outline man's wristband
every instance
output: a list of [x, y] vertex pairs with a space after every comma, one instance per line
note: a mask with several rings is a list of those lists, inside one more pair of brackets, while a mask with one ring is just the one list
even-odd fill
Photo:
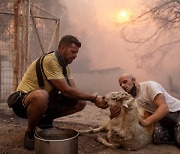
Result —
[[90, 102], [93, 102], [93, 104], [96, 100], [98, 95], [94, 96], [96, 97]]

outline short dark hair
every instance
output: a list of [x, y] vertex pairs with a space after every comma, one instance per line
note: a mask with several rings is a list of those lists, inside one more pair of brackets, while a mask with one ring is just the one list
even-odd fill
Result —
[[81, 45], [81, 42], [74, 36], [70, 35], [66, 35], [62, 37], [59, 43], [58, 49], [59, 48], [60, 48], [61, 45], [70, 46], [71, 46], [72, 42], [73, 43], [79, 47], [80, 49]]

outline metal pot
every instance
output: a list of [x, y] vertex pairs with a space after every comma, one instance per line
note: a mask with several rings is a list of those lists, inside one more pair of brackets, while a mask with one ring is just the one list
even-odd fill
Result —
[[46, 129], [42, 130], [43, 129], [36, 130], [35, 135], [35, 154], [78, 154], [78, 137], [79, 133], [75, 130], [71, 129], [65, 129], [54, 127], [50, 129]]

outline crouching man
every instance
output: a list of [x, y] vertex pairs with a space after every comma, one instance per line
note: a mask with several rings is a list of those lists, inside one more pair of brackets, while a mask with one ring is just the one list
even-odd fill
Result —
[[52, 127], [53, 119], [64, 116], [72, 114], [80, 111], [84, 109], [86, 105], [86, 101], [90, 101], [94, 103], [98, 107], [104, 109], [108, 107], [103, 101], [102, 96], [96, 96], [83, 92], [76, 88], [73, 78], [72, 78], [70, 69], [68, 64], [71, 64], [77, 57], [81, 44], [77, 38], [71, 35], [67, 35], [61, 38], [59, 43], [58, 50], [54, 52], [49, 53], [42, 56], [31, 64], [27, 70], [18, 86], [16, 91], [9, 96], [8, 100], [8, 104], [13, 110], [16, 115], [22, 118], [28, 118], [28, 125], [27, 129], [25, 133], [24, 142], [24, 147], [29, 150], [34, 150], [34, 136], [35, 130], [37, 126], [41, 127], [45, 126], [48, 127]]

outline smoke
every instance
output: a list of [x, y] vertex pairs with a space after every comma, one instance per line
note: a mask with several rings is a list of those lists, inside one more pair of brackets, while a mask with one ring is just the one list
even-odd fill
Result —
[[91, 70], [95, 70], [108, 68], [119, 67], [133, 74], [137, 77], [138, 81], [151, 80], [155, 80], [163, 84], [167, 87], [168, 85], [167, 81], [169, 76], [171, 73], [176, 81], [180, 76], [180, 63], [177, 63], [180, 53], [176, 51], [176, 49], [167, 56], [163, 61], [161, 68], [157, 70], [154, 74], [147, 72], [147, 70], [137, 68], [137, 62], [135, 56], [138, 52], [143, 52], [143, 50], [137, 52], [127, 50], [132, 45], [121, 39], [120, 34], [120, 27], [115, 26], [114, 15], [118, 10], [123, 9], [129, 9], [137, 11], [140, 0], [133, 1], [131, 0], [126, 1], [112, 0], [102, 0], [104, 1], [96, 0], [78, 0], [74, 1], [70, 0], [59, 0], [67, 9], [67, 13], [65, 16], [61, 16], [61, 36], [68, 34], [75, 35], [82, 43], [82, 47], [79, 52], [77, 60], [73, 61], [72, 68], [74, 72], [80, 72]]
[[[80, 51], [78, 61], [84, 61], [80, 58], [86, 59], [87, 65], [85, 62], [82, 66], [89, 65], [87, 66], [90, 70], [116, 67], [120, 67], [124, 68], [128, 65], [133, 68], [132, 63], [134, 63], [132, 53], [128, 53], [125, 48], [125, 42], [120, 38], [120, 34], [119, 29], [115, 27], [112, 14], [117, 10], [123, 8], [123, 4], [125, 6], [122, 2], [116, 1], [111, 2], [106, 0], [102, 2], [103, 1], [91, 0], [83, 0], [69, 1], [65, 0], [67, 1], [62, 1], [68, 10], [68, 16], [69, 26], [65, 25], [65, 30], [62, 26], [61, 33], [62, 35], [69, 34], [69, 33], [76, 36], [80, 39], [82, 43], [82, 47]], [[124, 57], [129, 57], [128, 62]], [[79, 62], [74, 62], [77, 63]]]

